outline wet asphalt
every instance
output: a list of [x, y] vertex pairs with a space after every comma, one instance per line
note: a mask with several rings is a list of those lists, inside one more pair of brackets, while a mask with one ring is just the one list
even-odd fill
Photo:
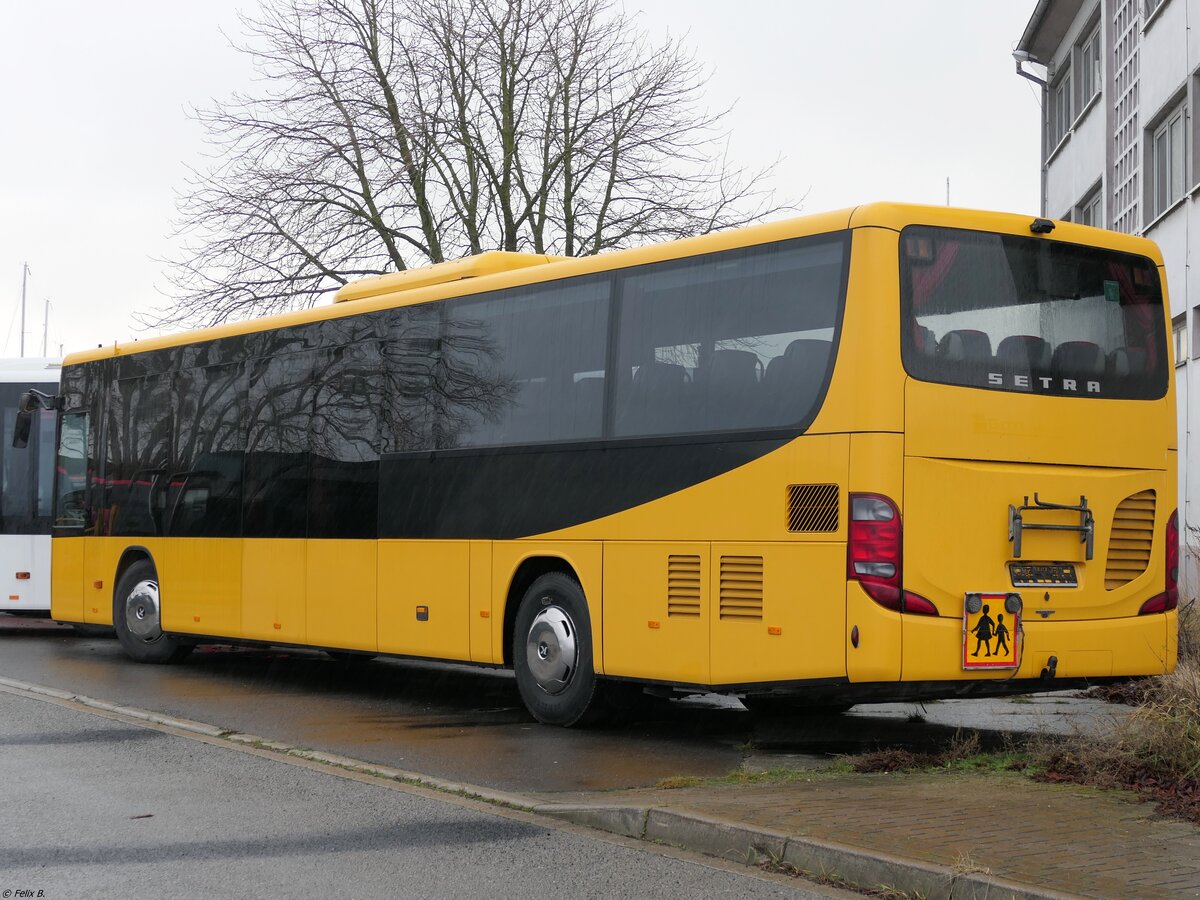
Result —
[[514, 792], [546, 794], [652, 786], [673, 776], [716, 777], [741, 768], [813, 767], [825, 764], [831, 755], [889, 746], [932, 751], [949, 743], [961, 728], [980, 729], [986, 745], [1001, 746], [1012, 732], [1092, 731], [1110, 727], [1121, 708], [1060, 694], [1010, 699], [865, 706], [841, 716], [754, 717], [733, 698], [712, 695], [680, 701], [656, 701], [602, 729], [576, 730], [537, 725], [524, 710], [510, 672], [398, 660], [336, 661], [317, 651], [201, 647], [182, 665], [142, 666], [127, 659], [114, 639], [85, 638], [51, 622], [0, 616], [0, 676], [153, 711], [427, 775]]

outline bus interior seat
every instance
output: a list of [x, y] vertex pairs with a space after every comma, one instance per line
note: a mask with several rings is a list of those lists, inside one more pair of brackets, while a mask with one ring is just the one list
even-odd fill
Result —
[[804, 416], [809, 410], [821, 389], [832, 348], [832, 342], [812, 339], [797, 339], [790, 343], [783, 354], [772, 359], [767, 366], [763, 380], [767, 401], [775, 412], [770, 418], [777, 423], [796, 421]]
[[959, 362], [976, 362], [981, 363], [990, 360], [992, 356], [990, 338], [985, 332], [971, 329], [960, 329], [947, 332], [938, 343], [937, 356], [948, 361]]
[[1000, 341], [996, 351], [996, 361], [1016, 368], [1034, 371], [1043, 371], [1049, 369], [1052, 354], [1049, 343], [1040, 337], [1029, 335], [1011, 335]]
[[759, 386], [761, 379], [762, 364], [757, 354], [749, 350], [718, 349], [713, 351], [707, 365], [697, 371], [696, 383], [699, 394], [698, 400], [709, 427], [731, 427], [757, 420], [760, 401]]
[[937, 341], [935, 333], [930, 329], [924, 326], [914, 323], [914, 334], [915, 344], [917, 352], [926, 355], [933, 355], [937, 347]]
[[1107, 359], [1106, 374], [1115, 376], [1140, 375], [1146, 372], [1147, 356], [1145, 349], [1132, 347], [1121, 347], [1111, 352]]
[[1096, 343], [1085, 341], [1067, 341], [1058, 345], [1054, 352], [1051, 362], [1051, 368], [1056, 374], [1078, 376], [1076, 377], [1104, 375], [1106, 364], [1106, 357], [1102, 349]]
[[689, 375], [687, 369], [681, 365], [652, 361], [639, 366], [633, 377], [628, 393], [628, 401], [624, 406], [621, 424], [623, 433], [661, 433], [679, 430], [687, 419], [686, 402], [688, 398]]

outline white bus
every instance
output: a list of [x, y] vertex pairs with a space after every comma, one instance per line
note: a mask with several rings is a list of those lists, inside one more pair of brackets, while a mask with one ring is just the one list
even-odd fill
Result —
[[[0, 611], [17, 615], [50, 616], [50, 589], [51, 519], [54, 466], [55, 416], [52, 411], [38, 410], [25, 448], [14, 448], [9, 440], [0, 441]], [[20, 396], [31, 387], [52, 396], [59, 390], [60, 363], [59, 359], [27, 358], [0, 359], [0, 408], [3, 418], [3, 435], [12, 436]]]

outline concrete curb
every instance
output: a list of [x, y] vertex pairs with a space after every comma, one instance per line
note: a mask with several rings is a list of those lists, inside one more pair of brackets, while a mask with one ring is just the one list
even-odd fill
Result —
[[670, 808], [548, 804], [534, 807], [532, 812], [642, 840], [657, 842], [749, 865], [766, 862], [783, 863], [809, 876], [862, 889], [896, 891], [934, 900], [994, 900], [999, 897], [1014, 900], [1076, 900], [1076, 896], [1012, 881], [985, 873], [961, 873], [948, 867], [808, 837], [795, 836]]
[[549, 804], [527, 797], [465, 783], [455, 782], [280, 742], [203, 723], [103, 701], [83, 695], [1, 677], [0, 687], [79, 705], [126, 718], [340, 768], [363, 775], [378, 777], [528, 812], [635, 839], [668, 845], [752, 866], [764, 862], [782, 863], [815, 878], [864, 889], [900, 891], [932, 900], [1009, 900], [1076, 900], [1070, 895], [1018, 883], [984, 873], [962, 873], [944, 866], [817, 839], [797, 836], [672, 808], [590, 804]]

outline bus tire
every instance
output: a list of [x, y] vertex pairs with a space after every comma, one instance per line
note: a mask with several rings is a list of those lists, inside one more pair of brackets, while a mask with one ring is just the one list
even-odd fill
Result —
[[590, 724], [598, 716], [597, 678], [595, 674], [589, 609], [582, 588], [575, 579], [561, 572], [551, 572], [539, 577], [526, 592], [518, 609], [513, 635], [512, 657], [519, 691], [528, 710], [539, 722], [567, 727]]
[[134, 563], [120, 576], [114, 595], [113, 617], [114, 629], [124, 651], [137, 662], [164, 664], [179, 661], [190, 653], [193, 645], [183, 643], [176, 638], [164, 634], [161, 628], [161, 604], [156, 570], [150, 561], [143, 559]]

